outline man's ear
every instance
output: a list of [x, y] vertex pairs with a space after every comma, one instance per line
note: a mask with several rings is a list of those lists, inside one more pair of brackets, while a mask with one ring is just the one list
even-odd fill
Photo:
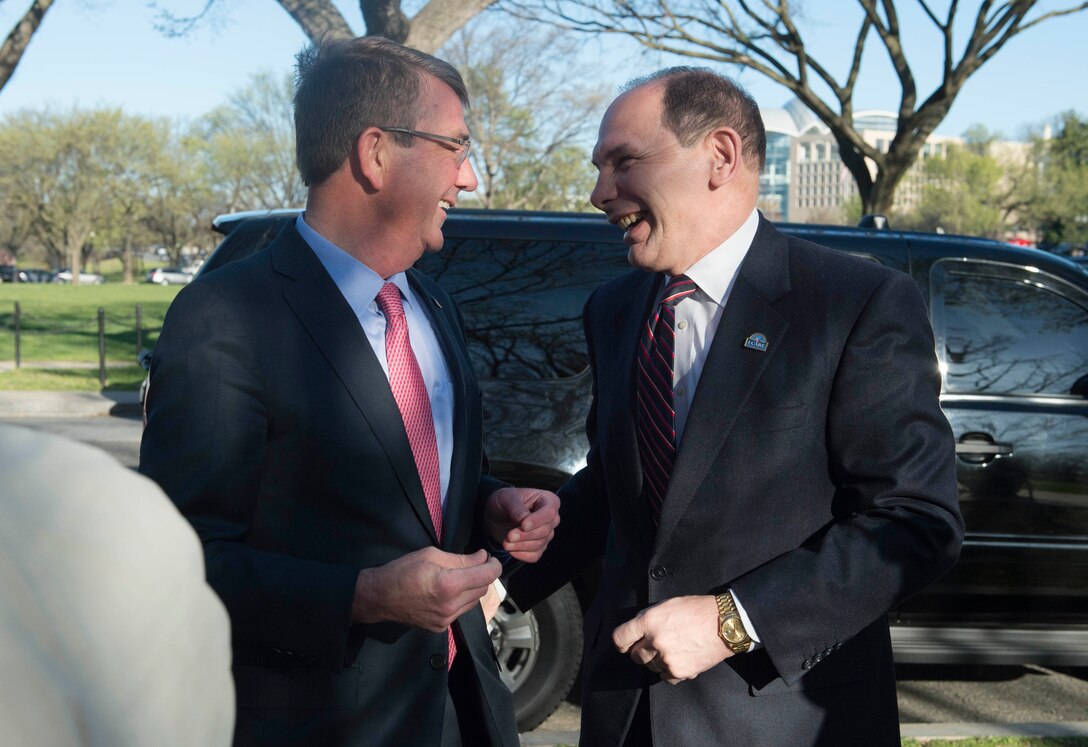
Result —
[[712, 159], [712, 165], [710, 179], [710, 187], [716, 188], [727, 184], [743, 167], [743, 144], [740, 136], [733, 128], [723, 127], [714, 130], [706, 136]]
[[376, 127], [370, 127], [363, 131], [357, 139], [352, 154], [352, 169], [357, 179], [367, 191], [382, 189], [388, 179], [391, 157], [392, 138]]

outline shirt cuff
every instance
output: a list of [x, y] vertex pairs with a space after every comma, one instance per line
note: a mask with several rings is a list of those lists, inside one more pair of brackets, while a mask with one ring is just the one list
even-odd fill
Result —
[[507, 598], [508, 594], [507, 589], [500, 579], [496, 579], [492, 585], [498, 595], [500, 605]]
[[762, 647], [760, 639], [746, 612], [744, 607], [740, 599], [734, 589], [731, 588], [727, 591], [731, 594], [739, 616], [747, 633], [752, 640], [752, 643], [749, 648], [749, 652], [754, 651]]

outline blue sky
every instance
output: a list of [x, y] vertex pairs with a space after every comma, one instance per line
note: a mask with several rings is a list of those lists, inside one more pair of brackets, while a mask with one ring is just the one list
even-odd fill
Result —
[[[25, 108], [119, 106], [127, 112], [190, 119], [212, 110], [259, 71], [289, 72], [295, 53], [307, 43], [303, 33], [274, 0], [217, 0], [212, 24], [206, 24], [183, 38], [168, 38], [155, 30], [156, 12], [146, 0], [64, 0], [50, 10], [11, 81], [0, 93], [0, 115]], [[1084, 52], [1088, 31], [1088, 12], [1043, 24], [1016, 38], [968, 82], [938, 133], [957, 135], [978, 122], [1010, 139], [1068, 109], [1088, 115], [1088, 55]], [[852, 0], [823, 0], [807, 4], [808, 18], [799, 26], [818, 56], [825, 55], [837, 72], [845, 67], [853, 30], [837, 20], [855, 12]], [[585, 44], [585, 69], [613, 88], [628, 78], [668, 64], [681, 64], [680, 58], [653, 57], [622, 45]], [[938, 41], [917, 15], [908, 13], [914, 0], [901, 0], [906, 44], [922, 91], [928, 92], [937, 81]], [[874, 44], [872, 63], [863, 69], [855, 109], [895, 109], [898, 91], [889, 66], [879, 58]], [[755, 74], [726, 69], [750, 89], [762, 107], [783, 105], [791, 94]], [[0, 6], [0, 31], [5, 37], [30, 0], [8, 0]], [[205, 0], [159, 0], [178, 13], [199, 11]], [[363, 29], [357, 2], [336, 2], [355, 29]]]

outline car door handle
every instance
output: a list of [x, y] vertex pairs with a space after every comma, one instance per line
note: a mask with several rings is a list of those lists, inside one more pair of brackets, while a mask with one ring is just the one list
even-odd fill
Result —
[[997, 442], [990, 434], [979, 432], [969, 432], [962, 435], [955, 445], [955, 453], [959, 456], [973, 462], [984, 462], [1000, 456], [1010, 456], [1014, 450], [1012, 443]]
[[1011, 444], [1001, 443], [971, 442], [960, 442], [956, 444], [955, 451], [957, 455], [988, 455], [992, 456], [1003, 455], [1008, 455], [1013, 453], [1013, 448]]

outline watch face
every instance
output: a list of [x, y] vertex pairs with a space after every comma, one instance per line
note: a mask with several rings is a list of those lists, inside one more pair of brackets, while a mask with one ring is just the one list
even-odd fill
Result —
[[739, 619], [731, 617], [722, 621], [720, 628], [722, 637], [730, 643], [739, 643], [745, 640], [747, 636]]

